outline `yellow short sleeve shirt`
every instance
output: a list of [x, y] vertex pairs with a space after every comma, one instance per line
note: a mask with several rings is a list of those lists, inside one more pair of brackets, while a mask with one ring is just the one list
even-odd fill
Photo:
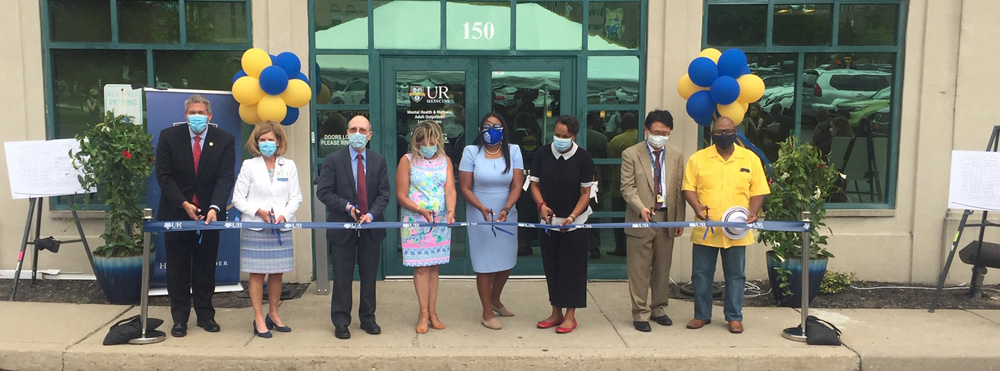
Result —
[[[708, 215], [710, 221], [719, 221], [727, 209], [734, 206], [741, 206], [749, 208], [750, 197], [769, 194], [770, 190], [759, 158], [750, 150], [737, 146], [728, 160], [724, 160], [713, 145], [697, 152], [690, 157], [685, 168], [682, 190], [696, 192], [699, 203], [709, 207]], [[711, 229], [705, 234], [706, 227], [696, 227], [691, 234], [691, 241], [696, 244], [722, 248], [733, 246], [745, 246], [754, 243], [754, 235], [752, 231], [739, 240], [732, 240], [725, 236], [719, 227]]]

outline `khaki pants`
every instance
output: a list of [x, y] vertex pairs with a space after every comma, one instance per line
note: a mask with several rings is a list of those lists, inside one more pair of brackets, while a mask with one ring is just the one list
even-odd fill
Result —
[[[670, 293], [669, 271], [671, 267], [674, 237], [672, 237], [673, 229], [636, 229], [628, 231], [627, 240], [627, 254], [626, 258], [629, 288], [631, 296], [632, 316], [634, 321], [649, 321], [650, 317], [659, 317], [666, 314]], [[651, 221], [658, 222], [665, 221], [667, 212], [660, 212], [652, 217]], [[636, 231], [641, 232], [641, 237], [634, 236]]]

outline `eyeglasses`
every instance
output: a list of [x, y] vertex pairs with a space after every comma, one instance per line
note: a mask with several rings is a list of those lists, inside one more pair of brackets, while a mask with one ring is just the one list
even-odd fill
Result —
[[730, 129], [726, 130], [718, 130], [712, 131], [712, 135], [731, 135], [736, 134], [737, 131], [734, 129]]
[[669, 136], [670, 134], [670, 132], [662, 131], [650, 131], [650, 134], [654, 136]]
[[486, 131], [492, 129], [496, 130], [501, 131], [503, 130], [503, 126], [500, 124], [495, 124], [491, 125], [487, 124], [483, 124], [481, 128], [481, 131]]

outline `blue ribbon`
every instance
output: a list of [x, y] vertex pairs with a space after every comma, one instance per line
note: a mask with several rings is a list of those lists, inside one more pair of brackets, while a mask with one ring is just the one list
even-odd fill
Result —
[[747, 228], [761, 230], [795, 232], [804, 232], [809, 230], [809, 224], [801, 221], [757, 221], [753, 223], [700, 221], [696, 222], [642, 222], [632, 223], [628, 222], [575, 224], [571, 226], [565, 226], [554, 224], [510, 222], [458, 222], [452, 223], [430, 222], [372, 222], [360, 224], [353, 222], [295, 222], [275, 224], [260, 222], [241, 222], [217, 221], [207, 224], [196, 221], [153, 221], [145, 223], [145, 230], [151, 232], [167, 232], [213, 230], [234, 230], [252, 228], [271, 229], [329, 229], [342, 230], [415, 228], [488, 226], [541, 229], [559, 229], [574, 228], [591, 229], [595, 228], [602, 229], [628, 228], [643, 229], [712, 227]]

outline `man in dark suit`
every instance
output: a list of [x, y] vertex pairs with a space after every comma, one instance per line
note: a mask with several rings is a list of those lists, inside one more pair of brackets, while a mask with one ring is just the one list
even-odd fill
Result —
[[[348, 135], [350, 146], [327, 155], [318, 179], [317, 198], [326, 205], [328, 222], [355, 222], [364, 223], [384, 220], [384, 213], [389, 201], [390, 189], [385, 158], [381, 155], [365, 148], [372, 135], [370, 122], [364, 116], [356, 116], [348, 122]], [[378, 335], [381, 331], [374, 318], [376, 293], [375, 283], [380, 253], [380, 242], [386, 235], [385, 229], [345, 230], [328, 229], [326, 233], [333, 264], [333, 286], [331, 310], [331, 319], [335, 327], [335, 336], [340, 339], [350, 339], [349, 326], [351, 322], [352, 292], [352, 281], [355, 262], [358, 266], [360, 281], [360, 293], [359, 316], [361, 329], [369, 334]]]
[[[201, 95], [192, 95], [185, 102], [185, 114], [188, 124], [165, 129], [160, 133], [155, 162], [156, 177], [162, 192], [157, 217], [158, 221], [173, 221], [192, 220], [208, 222], [226, 219], [226, 206], [234, 186], [235, 138], [226, 131], [207, 125], [212, 116], [210, 102]], [[185, 336], [192, 302], [197, 318], [197, 325], [209, 332], [217, 332], [221, 329], [214, 319], [215, 311], [211, 302], [215, 287], [215, 278], [219, 239], [219, 230], [195, 232], [173, 232], [165, 234], [167, 270], [167, 285], [174, 325], [170, 333], [176, 337]]]

